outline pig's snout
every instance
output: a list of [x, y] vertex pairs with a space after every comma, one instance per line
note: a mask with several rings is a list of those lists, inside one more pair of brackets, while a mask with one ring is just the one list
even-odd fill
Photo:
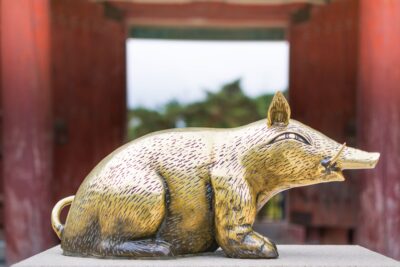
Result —
[[371, 169], [375, 167], [379, 159], [380, 155], [379, 153], [371, 153], [356, 149], [350, 147], [346, 147], [342, 155], [339, 160], [339, 164], [341, 169]]

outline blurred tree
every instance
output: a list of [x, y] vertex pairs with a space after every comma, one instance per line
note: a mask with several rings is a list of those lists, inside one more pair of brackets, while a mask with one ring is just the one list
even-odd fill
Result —
[[[266, 118], [267, 110], [274, 94], [266, 94], [253, 98], [246, 96], [241, 89], [240, 78], [234, 81], [226, 84], [218, 91], [214, 92], [206, 91], [206, 99], [185, 105], [181, 105], [176, 99], [169, 102], [160, 111], [143, 108], [136, 108], [128, 111], [128, 139], [131, 140], [155, 131], [178, 127], [204, 127], [227, 128], [236, 127]], [[278, 195], [269, 201], [259, 214], [263, 217], [273, 220], [277, 220], [282, 219], [284, 215], [283, 208], [283, 195]]]
[[128, 111], [128, 139], [131, 140], [152, 132], [170, 128], [179, 127], [183, 124], [188, 127], [210, 127], [225, 128], [236, 127], [256, 121], [266, 117], [266, 112], [273, 95], [269, 94], [262, 95], [255, 98], [251, 98], [245, 95], [242, 90], [240, 84], [240, 79], [239, 79], [225, 85], [217, 92], [206, 91], [206, 99], [185, 105], [181, 105], [178, 101], [173, 100], [166, 104], [164, 108], [160, 111], [143, 108], [136, 108]]
[[136, 108], [128, 111], [128, 139], [131, 140], [142, 136], [155, 131], [172, 128], [175, 126], [174, 123], [170, 121], [164, 116], [158, 112], [144, 108]]

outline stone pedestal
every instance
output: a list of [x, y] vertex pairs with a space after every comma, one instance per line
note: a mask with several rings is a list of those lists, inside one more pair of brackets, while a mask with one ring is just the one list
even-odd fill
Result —
[[85, 258], [63, 256], [59, 245], [25, 260], [13, 265], [13, 267], [44, 267], [57, 266], [92, 267], [96, 266], [141, 267], [175, 266], [204, 267], [208, 266], [229, 267], [235, 266], [246, 267], [255, 267], [259, 266], [272, 267], [283, 267], [287, 266], [294, 267], [325, 267], [329, 266], [342, 267], [354, 267], [361, 266], [365, 267], [392, 266], [400, 267], [400, 263], [394, 260], [359, 246], [345, 245], [280, 245], [278, 248], [280, 254], [280, 258], [271, 260], [261, 259], [259, 260], [226, 258], [222, 251], [198, 255], [165, 259], [132, 260], [126, 259], [107, 259]]

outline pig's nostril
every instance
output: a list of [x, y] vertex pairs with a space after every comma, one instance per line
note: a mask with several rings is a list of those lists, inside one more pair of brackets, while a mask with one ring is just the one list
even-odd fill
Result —
[[323, 172], [324, 173], [329, 174], [333, 171], [338, 171], [341, 169], [337, 167], [337, 162], [332, 162], [332, 158], [330, 157], [326, 157], [322, 159], [320, 163], [325, 168]]
[[331, 157], [326, 157], [321, 160], [321, 165], [326, 168], [328, 168], [330, 165], [331, 161]]

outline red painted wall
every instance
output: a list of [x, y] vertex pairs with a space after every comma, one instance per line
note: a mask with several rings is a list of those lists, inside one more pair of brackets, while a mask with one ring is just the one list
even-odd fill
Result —
[[50, 226], [50, 212], [53, 204], [61, 197], [75, 193], [82, 180], [94, 165], [115, 148], [122, 144], [125, 131], [125, 33], [124, 22], [108, 18], [102, 5], [87, 1], [69, 0], [47, 1], [43, 0], [27, 1], [1, 1], [2, 76], [3, 124], [4, 189], [7, 260], [11, 263], [34, 254], [45, 249], [54, 243], [55, 239]]
[[362, 0], [360, 4], [360, 41], [358, 107], [358, 140], [361, 147], [367, 149], [381, 152], [381, 157], [376, 169], [364, 173], [363, 188], [361, 195], [361, 214], [359, 222], [359, 231], [357, 237], [358, 243], [400, 260], [400, 121], [400, 9], [400, 1], [396, 0], [377, 1], [373, 0]]
[[[356, 112], [357, 63], [358, 41], [358, 0], [338, 0], [324, 6], [312, 8], [307, 21], [297, 23], [293, 22], [289, 29], [290, 53], [290, 75], [289, 98], [294, 118], [320, 131], [339, 142], [345, 142], [349, 145], [354, 145]], [[351, 241], [351, 232], [342, 234], [340, 240], [328, 236], [338, 236], [329, 234], [329, 229], [336, 232], [335, 228], [350, 229], [355, 225], [356, 217], [358, 188], [356, 179], [352, 179], [351, 175], [347, 172], [346, 176], [350, 178], [345, 183], [333, 183], [289, 190], [289, 215], [292, 221], [309, 226], [308, 236], [310, 242], [343, 243]]]
[[[0, 229], [4, 229], [4, 204], [3, 202], [4, 198], [3, 177], [3, 152], [0, 148]], [[3, 108], [2, 107], [2, 68], [1, 63], [0, 64], [0, 112], [2, 113]], [[3, 147], [3, 123], [2, 116], [0, 116], [0, 147]], [[0, 5], [0, 44], [1, 42], [1, 13], [1, 2]], [[1, 62], [1, 53], [0, 55], [0, 62]]]
[[123, 143], [125, 132], [126, 100], [125, 73], [125, 43], [126, 39], [124, 21], [107, 17], [103, 4], [94, 3], [90, 1], [72, 0], [58, 0], [51, 2], [52, 18], [52, 71], [55, 130], [53, 197], [55, 201], [65, 196], [74, 194], [84, 178], [93, 167], [105, 156]]
[[49, 220], [50, 216], [51, 192], [50, 187], [52, 164], [52, 130], [51, 107], [52, 103], [50, 81], [50, 52], [49, 1], [45, 0], [25, 1], [1, 0], [1, 56], [3, 141], [2, 153], [4, 166], [3, 173], [4, 184], [5, 224], [6, 257], [9, 264], [44, 250], [51, 243], [52, 237]]
[[106, 10], [102, 4], [77, 0], [60, 0], [56, 1], [38, 0], [21, 1], [9, 0], [1, 0], [1, 60], [3, 124], [3, 141], [5, 225], [6, 253], [8, 263], [12, 263], [44, 250], [56, 242], [50, 224], [50, 211], [56, 200], [64, 196], [74, 194], [81, 182], [92, 167], [111, 151], [122, 144], [124, 139], [126, 106], [125, 94], [125, 28], [123, 20], [118, 20], [115, 11]]

